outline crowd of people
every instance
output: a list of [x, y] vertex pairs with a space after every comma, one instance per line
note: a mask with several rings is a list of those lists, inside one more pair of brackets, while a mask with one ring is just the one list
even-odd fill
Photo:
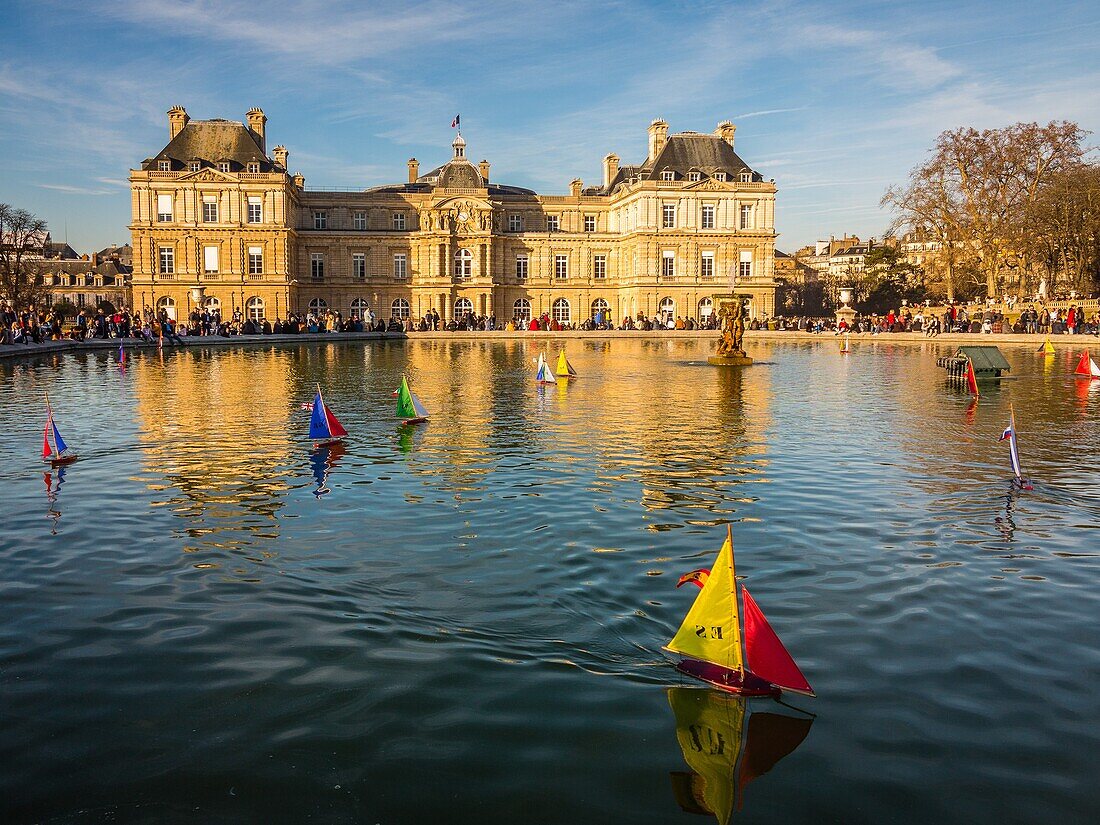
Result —
[[[27, 344], [53, 340], [128, 339], [181, 343], [183, 336], [291, 335], [305, 333], [350, 332], [463, 331], [668, 330], [715, 330], [719, 324], [715, 313], [696, 319], [663, 312], [651, 317], [641, 313], [625, 316], [617, 326], [608, 312], [601, 310], [579, 324], [561, 322], [546, 313], [529, 318], [517, 315], [501, 326], [494, 315], [483, 316], [470, 313], [445, 322], [434, 309], [414, 323], [391, 316], [387, 322], [368, 309], [347, 319], [335, 311], [292, 313], [284, 318], [247, 317], [238, 307], [226, 318], [217, 307], [195, 308], [183, 321], [176, 321], [166, 310], [80, 309], [74, 317], [66, 318], [58, 308], [27, 308], [17, 311], [5, 302], [0, 305], [0, 344]], [[878, 314], [856, 315], [851, 321], [801, 316], [753, 317], [746, 326], [750, 330], [792, 331], [818, 333], [867, 333], [922, 332], [930, 338], [944, 332], [1058, 335], [1100, 335], [1100, 312], [1089, 313], [1074, 303], [1065, 310], [1032, 304], [1009, 317], [992, 304], [951, 304], [941, 311], [918, 305]]]

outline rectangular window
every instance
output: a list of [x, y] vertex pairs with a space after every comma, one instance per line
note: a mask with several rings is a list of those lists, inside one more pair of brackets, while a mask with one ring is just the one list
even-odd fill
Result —
[[364, 281], [366, 277], [366, 253], [354, 253], [352, 256], [352, 275], [355, 280], [360, 281]]
[[548, 215], [546, 218], [546, 226], [547, 232], [559, 232], [560, 220], [559, 216], [553, 215]]
[[259, 173], [260, 169], [259, 163], [251, 162], [247, 164], [247, 171], [250, 173]]
[[188, 163], [188, 168], [190, 172], [197, 172], [200, 170], [201, 166], [200, 162], [196, 161], [193, 161]]
[[169, 160], [159, 160], [158, 163], [158, 171], [170, 171], [171, 167]]
[[746, 204], [740, 206], [740, 229], [748, 229], [752, 227], [752, 206]]
[[160, 222], [170, 222], [173, 218], [173, 196], [169, 194], [157, 194], [157, 220]]
[[662, 277], [667, 278], [675, 278], [675, 251], [667, 250], [662, 252]]
[[716, 172], [714, 176], [715, 180], [723, 182], [727, 181], [727, 176], [726, 172]]
[[218, 205], [215, 197], [209, 196], [203, 196], [203, 222], [210, 223], [214, 223], [218, 222]]
[[408, 275], [407, 264], [407, 256], [403, 253], [393, 255], [393, 276], [395, 280], [403, 281], [407, 279]]
[[327, 212], [318, 210], [313, 211], [314, 227], [317, 230], [322, 230], [327, 229]]
[[159, 274], [166, 275], [174, 274], [174, 247], [159, 247]]
[[248, 271], [250, 275], [260, 275], [263, 271], [263, 254], [262, 247], [249, 247], [248, 252]]
[[752, 172], [745, 171], [740, 173], [740, 182], [752, 182]]
[[324, 277], [324, 257], [323, 253], [311, 253], [310, 257], [311, 267], [311, 277], [313, 281], [323, 281]]
[[702, 229], [715, 229], [715, 206], [711, 205], [703, 205], [701, 208], [701, 218], [700, 225]]
[[519, 254], [516, 258], [515, 274], [517, 282], [527, 282], [529, 261], [527, 254]]
[[596, 231], [596, 215], [584, 215], [584, 232], [592, 232]]
[[404, 212], [394, 212], [392, 216], [392, 228], [396, 231], [404, 231], [406, 227], [406, 217]]
[[219, 273], [219, 248], [216, 246], [203, 246], [203, 264], [205, 273]]
[[508, 226], [509, 232], [523, 232], [523, 220], [522, 215], [516, 214], [510, 214]]
[[365, 211], [356, 211], [353, 215], [353, 226], [355, 230], [363, 231], [367, 229], [367, 217]]
[[691, 171], [688, 175], [688, 180], [692, 182], [696, 182], [700, 181], [701, 177], [701, 173], [697, 171]]
[[561, 280], [567, 279], [568, 275], [568, 256], [564, 255], [555, 255], [555, 278]]
[[248, 196], [248, 223], [262, 223], [262, 201], [260, 197]]
[[662, 208], [662, 226], [665, 228], [674, 228], [676, 224], [676, 207], [672, 204], [665, 204]]
[[703, 279], [713, 279], [715, 272], [715, 260], [713, 251], [705, 251], [701, 253], [700, 264], [700, 277]]
[[664, 182], [672, 182], [674, 179], [674, 175], [673, 171], [666, 170], [661, 172], [661, 180]]
[[752, 250], [741, 250], [739, 262], [739, 277], [747, 279], [752, 277]]
[[595, 255], [593, 259], [593, 279], [602, 280], [606, 278], [607, 266], [607, 260], [606, 255], [599, 254], [601, 255]]
[[218, 162], [218, 170], [221, 172], [226, 173], [230, 172], [230, 164], [227, 162]]

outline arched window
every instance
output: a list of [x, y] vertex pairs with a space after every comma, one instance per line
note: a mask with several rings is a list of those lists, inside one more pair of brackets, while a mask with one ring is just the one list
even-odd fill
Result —
[[208, 310], [212, 312], [215, 310], [220, 310], [221, 305], [220, 301], [217, 297], [209, 296], [204, 299], [203, 306]]
[[175, 300], [168, 296], [160, 298], [157, 302], [157, 310], [159, 315], [160, 311], [164, 310], [170, 320], [175, 321], [176, 319], [176, 313]]
[[661, 314], [667, 319], [675, 317], [675, 301], [670, 297], [665, 297], [660, 301], [658, 309]]
[[459, 249], [455, 255], [454, 274], [456, 279], [469, 279], [472, 274], [472, 266], [473, 256], [470, 250], [466, 249]]
[[309, 302], [308, 307], [310, 313], [319, 316], [326, 311], [328, 308], [327, 302], [321, 298], [314, 298]]
[[603, 298], [598, 298], [591, 303], [591, 317], [595, 317], [598, 312], [603, 312], [606, 319], [609, 308], [608, 303]]
[[404, 321], [410, 319], [410, 303], [404, 298], [397, 298], [392, 301], [391, 308], [391, 315], [399, 320]]
[[520, 298], [515, 301], [513, 305], [513, 317], [528, 323], [531, 319], [531, 306], [530, 301], [524, 298]]
[[251, 296], [246, 303], [246, 313], [248, 318], [254, 321], [261, 321], [265, 316], [265, 304], [262, 298], [258, 296]]
[[713, 303], [711, 297], [705, 297], [699, 301], [698, 315], [700, 319], [709, 318], [713, 313]]
[[454, 307], [455, 318], [460, 319], [464, 318], [469, 314], [473, 314], [473, 304], [471, 300], [467, 298], [460, 298], [456, 300]]
[[571, 321], [571, 310], [569, 302], [563, 298], [559, 298], [554, 301], [552, 305], [552, 318], [560, 324], [565, 325]]
[[365, 298], [356, 298], [351, 301], [350, 315], [353, 320], [361, 320], [365, 318], [369, 305]]

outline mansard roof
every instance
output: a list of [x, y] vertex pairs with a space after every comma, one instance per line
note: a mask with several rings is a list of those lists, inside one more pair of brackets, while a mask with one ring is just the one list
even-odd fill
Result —
[[609, 186], [598, 191], [608, 195], [618, 186], [636, 178], [643, 180], [660, 180], [662, 171], [674, 172], [674, 179], [679, 180], [686, 178], [689, 172], [696, 171], [707, 177], [712, 177], [719, 172], [724, 172], [731, 181], [738, 180], [742, 172], [750, 172], [753, 181], [762, 181], [762, 176], [756, 172], [735, 152], [733, 147], [719, 136], [692, 132], [684, 132], [671, 135], [655, 160], [647, 158], [642, 164], [620, 166], [617, 174]]
[[229, 162], [234, 171], [246, 168], [247, 163], [258, 162], [262, 171], [271, 171], [274, 165], [261, 148], [254, 135], [242, 122], [219, 119], [207, 120], [190, 120], [160, 153], [144, 162], [143, 168], [148, 168], [158, 160], [171, 160], [173, 170], [183, 170], [189, 162], [199, 160], [211, 166], [219, 162]]

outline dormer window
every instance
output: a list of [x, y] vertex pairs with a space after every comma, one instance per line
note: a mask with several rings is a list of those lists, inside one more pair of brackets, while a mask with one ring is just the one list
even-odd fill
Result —
[[752, 175], [751, 171], [742, 171], [740, 174], [740, 182], [752, 182]]
[[230, 163], [222, 161], [218, 163], [218, 171], [221, 172], [226, 173], [230, 172]]
[[724, 172], [715, 172], [714, 178], [719, 181], [724, 182], [727, 180], [727, 174]]
[[160, 171], [170, 171], [171, 165], [169, 160], [159, 160], [157, 163], [157, 169]]
[[691, 182], [697, 182], [701, 180], [701, 176], [700, 172], [696, 171], [691, 171], [688, 175], [688, 180]]
[[189, 172], [198, 172], [200, 169], [200, 161], [191, 161], [188, 165]]
[[260, 173], [260, 164], [256, 162], [251, 162], [247, 164], [247, 171], [250, 173]]
[[672, 182], [674, 179], [674, 175], [673, 171], [669, 170], [665, 170], [661, 172], [661, 180], [664, 182]]

